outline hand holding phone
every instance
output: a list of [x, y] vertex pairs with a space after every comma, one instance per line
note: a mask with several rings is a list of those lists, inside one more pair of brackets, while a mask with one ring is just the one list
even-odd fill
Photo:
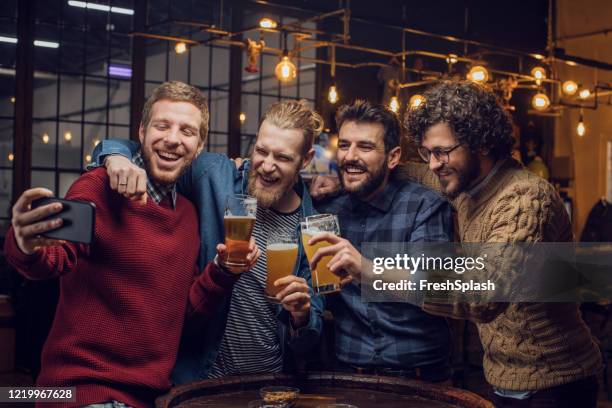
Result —
[[15, 237], [17, 243], [22, 252], [29, 254], [34, 253], [38, 247], [51, 246], [61, 244], [61, 240], [88, 243], [92, 242], [94, 227], [94, 204], [68, 200], [64, 200], [52, 197], [53, 193], [45, 188], [33, 188], [25, 191], [19, 198], [13, 207], [12, 225], [14, 229]]

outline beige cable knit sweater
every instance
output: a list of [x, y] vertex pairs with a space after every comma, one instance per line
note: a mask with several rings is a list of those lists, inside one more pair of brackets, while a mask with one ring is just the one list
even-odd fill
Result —
[[[581, 318], [577, 303], [520, 303], [514, 304], [494, 303], [483, 305], [462, 304], [425, 304], [424, 309], [432, 314], [468, 319], [476, 323], [484, 350], [484, 370], [487, 381], [494, 386], [509, 390], [538, 390], [572, 382], [597, 374], [602, 368], [600, 351], [588, 328]], [[549, 183], [528, 171], [519, 162], [509, 159], [476, 196], [471, 197], [463, 193], [452, 202], [458, 213], [458, 230], [461, 242], [567, 242], [573, 239], [569, 219], [559, 196]], [[400, 179], [410, 179], [440, 190], [438, 178], [425, 164], [407, 163], [400, 166], [394, 176]]]

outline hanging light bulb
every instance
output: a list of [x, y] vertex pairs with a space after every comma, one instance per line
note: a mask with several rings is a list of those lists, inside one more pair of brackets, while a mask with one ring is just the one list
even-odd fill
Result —
[[336, 104], [339, 98], [339, 97], [335, 84], [333, 85], [331, 85], [328, 92], [328, 101], [332, 104]]
[[291, 61], [288, 55], [284, 55], [280, 61], [277, 65], [275, 69], [275, 75], [279, 81], [284, 82], [288, 82], [296, 78], [297, 74], [297, 69], [295, 65]]
[[571, 80], [570, 80], [563, 82], [562, 89], [563, 93], [569, 96], [573, 96], [577, 91], [578, 87], [577, 83]]
[[92, 159], [91, 154], [90, 156], [89, 154], [85, 156], [85, 161], [88, 163], [92, 161]]
[[16, 101], [15, 95], [14, 97], [13, 95], [10, 99], [10, 102], [14, 104]]
[[72, 135], [70, 131], [66, 131], [68, 132], [65, 132], [64, 137], [65, 141], [69, 143], [72, 139]]
[[533, 108], [539, 111], [543, 111], [547, 109], [550, 105], [550, 100], [546, 94], [542, 93], [537, 93], [532, 99], [532, 104]]
[[587, 99], [591, 94], [590, 90], [585, 88], [586, 89], [582, 89], [579, 93], [580, 98], [583, 99]]
[[467, 76], [467, 79], [476, 82], [487, 82], [489, 78], [489, 74], [487, 69], [485, 67], [481, 66], [475, 66], [470, 69]]
[[586, 131], [586, 129], [583, 118], [583, 114], [581, 110], [580, 114], [579, 121], [576, 128], [576, 133], [577, 131], [578, 136], [582, 137], [585, 135]]
[[400, 108], [400, 105], [399, 100], [397, 96], [393, 96], [390, 100], [389, 105], [389, 109], [395, 113], [398, 113]]
[[14, 159], [14, 155], [13, 153], [9, 153], [8, 158], [8, 159], [11, 163]]
[[455, 54], [449, 54], [447, 58], [446, 57], [446, 62], [449, 64], [454, 64], [458, 62], [458, 56]]
[[239, 115], [239, 120], [242, 125], [246, 120], [246, 114], [243, 112], [242, 111]]
[[97, 138], [93, 140], [93, 146], [95, 147], [100, 143], [99, 138], [98, 140]]
[[274, 29], [278, 26], [277, 22], [269, 18], [263, 18], [259, 21], [259, 25], [261, 28], [268, 29]]
[[542, 82], [542, 80], [546, 78], [546, 71], [543, 67], [537, 66], [531, 70], [531, 76], [535, 78], [536, 85], [540, 85]]
[[419, 107], [424, 101], [424, 97], [423, 96], [419, 94], [416, 94], [412, 96], [409, 101], [409, 105], [410, 109], [414, 109]]
[[48, 144], [50, 140], [50, 138], [48, 134], [46, 133], [44, 133], [42, 137], [42, 141], [44, 144]]
[[181, 54], [187, 51], [187, 44], [184, 42], [177, 42], [175, 46], [175, 51], [177, 54]]

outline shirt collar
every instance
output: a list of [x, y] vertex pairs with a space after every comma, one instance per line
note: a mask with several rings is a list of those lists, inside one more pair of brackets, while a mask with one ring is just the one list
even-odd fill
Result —
[[354, 209], [358, 207], [363, 205], [372, 207], [386, 213], [390, 210], [395, 194], [399, 188], [398, 184], [392, 181], [388, 181], [387, 184], [383, 190], [377, 194], [374, 198], [367, 202], [363, 201], [357, 197], [349, 194], [349, 198]]
[[499, 169], [506, 163], [507, 159], [498, 160], [493, 167], [486, 177], [477, 184], [470, 189], [471, 190], [466, 191], [466, 194], [471, 197], [475, 196], [483, 190], [494, 176], [498, 173]]
[[[171, 185], [162, 185], [156, 182], [150, 178], [147, 173], [147, 192], [151, 198], [152, 198], [158, 205], [166, 195], [169, 195], [173, 208], [176, 208], [176, 183], [172, 183]], [[134, 154], [132, 158], [132, 162], [141, 168], [145, 169], [145, 165], [144, 160], [142, 156], [141, 149], [138, 152]]]

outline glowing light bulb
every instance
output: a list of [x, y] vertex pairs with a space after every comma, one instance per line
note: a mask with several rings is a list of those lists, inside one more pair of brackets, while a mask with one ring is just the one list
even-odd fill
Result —
[[573, 96], [577, 92], [578, 88], [578, 86], [576, 82], [570, 80], [563, 82], [562, 89], [563, 93], [569, 96]]
[[449, 64], [454, 64], [458, 62], [458, 56], [455, 54], [449, 54], [447, 58], [446, 57], [446, 62]]
[[70, 142], [72, 139], [72, 135], [70, 131], [67, 131], [66, 133], [65, 131], [64, 138], [66, 142]]
[[239, 116], [239, 119], [240, 123], [244, 123], [246, 120], [246, 114], [243, 112], [241, 112]]
[[93, 142], [93, 146], [95, 147], [100, 143], [99, 139], [94, 139]]
[[92, 159], [91, 154], [90, 156], [89, 154], [85, 156], [85, 160], [87, 163], [91, 162]]
[[175, 51], [177, 54], [181, 54], [187, 51], [187, 44], [184, 42], [177, 42], [175, 46]]
[[259, 25], [261, 28], [268, 29], [273, 29], [277, 28], [277, 22], [269, 18], [263, 18], [259, 21]]
[[10, 102], [14, 104], [16, 101], [16, 99], [13, 95], [10, 99]]
[[487, 69], [485, 67], [481, 66], [475, 66], [470, 69], [470, 70], [467, 76], [467, 79], [475, 82], [487, 82], [489, 78], [489, 74]]
[[398, 98], [395, 96], [393, 96], [390, 100], [389, 105], [389, 109], [394, 112], [396, 113], [398, 112], [400, 108], [400, 104]]
[[44, 144], [48, 144], [50, 140], [50, 138], [48, 134], [46, 133], [44, 133], [42, 137], [42, 141]]
[[581, 121], [577, 124], [576, 131], [578, 135], [578, 136], [583, 137], [586, 131], [586, 129], [584, 123]]
[[591, 94], [590, 90], [588, 89], [582, 89], [579, 93], [580, 98], [583, 99], [587, 99]]
[[11, 163], [14, 159], [14, 155], [13, 153], [9, 153], [8, 158], [8, 159]]
[[550, 100], [546, 94], [542, 93], [537, 93], [532, 99], [532, 104], [533, 108], [539, 111], [543, 111], [547, 109], [550, 105]]
[[410, 98], [409, 103], [410, 109], [414, 109], [419, 107], [425, 100], [423, 96], [419, 94], [415, 94]]
[[275, 75], [279, 81], [284, 82], [288, 82], [296, 78], [297, 74], [297, 69], [295, 65], [291, 61], [288, 56], [283, 56], [281, 60], [277, 65], [275, 69]]
[[538, 67], [534, 67], [531, 71], [531, 76], [537, 79], [541, 80], [546, 78], [546, 70], [542, 67], [536, 66]]
[[328, 92], [328, 100], [331, 104], [335, 104], [338, 100], [339, 96], [335, 85], [331, 85]]

